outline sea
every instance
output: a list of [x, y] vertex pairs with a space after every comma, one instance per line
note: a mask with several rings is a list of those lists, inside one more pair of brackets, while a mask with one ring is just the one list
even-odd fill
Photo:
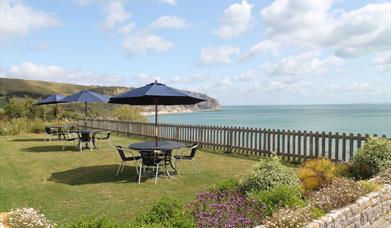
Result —
[[[251, 106], [223, 106], [221, 110], [217, 111], [207, 111], [187, 113], [163, 114], [158, 117], [160, 123], [193, 124], [221, 126], [231, 126], [274, 129], [297, 130], [318, 131], [361, 134], [370, 134], [385, 135], [391, 138], [391, 103], [387, 104], [355, 104], [321, 105], [273, 105]], [[154, 116], [147, 116], [150, 122], [154, 122]]]

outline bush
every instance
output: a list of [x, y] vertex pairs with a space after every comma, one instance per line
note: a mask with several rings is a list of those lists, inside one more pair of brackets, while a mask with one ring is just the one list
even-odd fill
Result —
[[367, 179], [372, 177], [376, 175], [381, 171], [391, 166], [391, 140], [382, 138], [369, 138], [368, 140], [353, 158], [352, 162], [351, 169], [353, 176], [357, 179]]
[[191, 216], [183, 207], [179, 202], [171, 198], [164, 197], [158, 201], [156, 205], [155, 205], [148, 211], [144, 214], [138, 215], [136, 218], [136, 224], [133, 225], [136, 227], [194, 227], [194, 223]]
[[331, 160], [322, 158], [320, 159], [308, 160], [299, 168], [298, 175], [302, 182], [305, 191], [317, 190], [318, 189], [326, 186], [331, 183], [333, 179], [335, 179], [336, 166]]
[[252, 227], [259, 224], [261, 220], [266, 214], [266, 205], [259, 203], [258, 200], [253, 200], [247, 197], [238, 191], [227, 191], [223, 193], [216, 191], [207, 191], [198, 194], [193, 202], [189, 205], [189, 209], [193, 216], [198, 227]]
[[119, 120], [128, 120], [141, 122], [145, 122], [146, 120], [146, 118], [140, 113], [140, 109], [134, 107], [122, 105], [123, 106], [120, 106], [115, 109], [113, 114], [115, 118], [116, 118]]
[[12, 209], [8, 216], [8, 222], [11, 227], [16, 228], [34, 227], [35, 228], [53, 228], [57, 225], [49, 222], [43, 214], [33, 208], [20, 208], [13, 210]]
[[39, 106], [33, 105], [34, 101], [33, 99], [29, 98], [12, 98], [10, 99], [9, 99], [4, 108], [4, 113], [5, 117], [9, 119], [16, 118], [26, 118], [31, 119], [38, 118], [42, 118], [44, 113], [45, 108], [43, 106]]
[[46, 123], [42, 120], [41, 119], [37, 119], [33, 120], [25, 118], [16, 118], [18, 119], [4, 120], [0, 121], [0, 135], [16, 135], [24, 133], [40, 133], [44, 132], [45, 126], [50, 124], [51, 123]]
[[302, 200], [302, 196], [300, 191], [298, 187], [282, 186], [277, 186], [275, 188], [257, 193], [256, 196], [260, 203], [266, 204], [268, 213], [270, 214], [278, 208], [283, 207], [285, 208], [302, 207], [305, 205], [304, 201]]
[[364, 191], [368, 192], [372, 192], [377, 191], [381, 189], [381, 186], [375, 182], [370, 181], [366, 180], [361, 180], [363, 181], [358, 181], [357, 183]]
[[237, 190], [240, 186], [240, 184], [238, 180], [234, 178], [228, 178], [228, 179], [221, 181], [214, 185], [210, 190], [214, 190], [218, 191], [222, 193], [228, 191]]
[[291, 169], [283, 165], [278, 157], [273, 157], [271, 158], [263, 159], [256, 164], [252, 169], [252, 173], [245, 180], [243, 184], [242, 190], [246, 192], [255, 192], [272, 189], [278, 186], [290, 186], [295, 187], [300, 182], [295, 172]]
[[328, 212], [334, 209], [341, 208], [356, 201], [360, 197], [368, 193], [369, 191], [368, 189], [364, 188], [357, 183], [350, 179], [344, 178], [339, 178], [335, 180], [330, 185], [317, 191], [312, 193], [309, 198], [310, 200], [310, 204], [327, 212]]

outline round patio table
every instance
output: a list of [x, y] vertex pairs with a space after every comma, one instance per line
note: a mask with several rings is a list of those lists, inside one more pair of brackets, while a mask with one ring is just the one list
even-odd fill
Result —
[[145, 142], [141, 142], [127, 145], [129, 149], [131, 149], [141, 151], [151, 151], [158, 150], [164, 153], [164, 166], [167, 171], [166, 162], [168, 162], [174, 171], [177, 172], [172, 163], [171, 155], [172, 151], [172, 150], [181, 148], [185, 147], [185, 144], [180, 142], [172, 141], [158, 141], [157, 143], [154, 141], [149, 141]]
[[[81, 137], [82, 138], [83, 135], [87, 135], [87, 134], [91, 136], [92, 140], [92, 142], [95, 149], [96, 147], [95, 137], [96, 133], [100, 132], [103, 130], [95, 129], [73, 129], [75, 130], [70, 130], [69, 133], [77, 133], [79, 137], [79, 142]], [[88, 145], [86, 142], [86, 147], [88, 147]]]
[[49, 126], [45, 126], [46, 128], [57, 129], [57, 133], [59, 141], [61, 138], [61, 134], [62, 136], [63, 131], [68, 131], [75, 126], [71, 125], [51, 125]]

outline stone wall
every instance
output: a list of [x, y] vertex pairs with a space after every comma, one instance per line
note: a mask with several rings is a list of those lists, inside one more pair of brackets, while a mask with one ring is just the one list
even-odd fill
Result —
[[319, 228], [340, 227], [353, 228], [364, 227], [387, 228], [391, 227], [391, 185], [384, 185], [381, 191], [369, 193], [369, 194], [359, 199], [354, 203], [347, 206], [330, 212], [319, 219], [313, 221], [305, 227], [310, 228]]

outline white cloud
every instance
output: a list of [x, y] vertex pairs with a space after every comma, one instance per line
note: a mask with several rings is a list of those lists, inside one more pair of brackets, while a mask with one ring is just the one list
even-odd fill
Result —
[[221, 19], [221, 25], [214, 33], [220, 37], [224, 39], [229, 39], [237, 37], [242, 34], [249, 30], [250, 26], [252, 9], [254, 6], [245, 0], [240, 3], [236, 3], [231, 5], [226, 9], [224, 10], [224, 14]]
[[162, 3], [165, 3], [171, 5], [176, 5], [176, 0], [161, 0]]
[[266, 26], [266, 33], [269, 38], [279, 38], [284, 40], [302, 42], [303, 40], [307, 40], [314, 37], [318, 37], [328, 30], [328, 24], [329, 20], [327, 13], [332, 4], [333, 0], [324, 0], [320, 1], [306, 0], [297, 1], [293, 0], [276, 0], [270, 5], [261, 10], [261, 15], [262, 21]]
[[290, 56], [283, 58], [280, 62], [275, 64], [269, 63], [264, 64], [263, 68], [267, 74], [272, 75], [307, 75], [322, 74], [342, 64], [343, 60], [340, 58], [335, 56], [331, 56], [323, 59], [317, 57], [318, 53], [314, 52], [305, 52], [294, 56]]
[[151, 23], [151, 28], [155, 29], [159, 29], [166, 28], [176, 29], [180, 30], [181, 29], [186, 29], [184, 28], [188, 27], [188, 22], [184, 19], [180, 17], [174, 16], [170, 16], [166, 15], [160, 17]]
[[128, 23], [120, 27], [118, 30], [119, 33], [126, 35], [132, 32], [136, 27], [135, 23], [131, 22], [128, 22]]
[[169, 79], [167, 83], [172, 84], [183, 84], [194, 83], [198, 83], [206, 81], [208, 78], [207, 76], [200, 74], [196, 74], [192, 76], [185, 76], [187, 77], [181, 76], [175, 76], [170, 79]]
[[240, 53], [240, 49], [238, 47], [230, 46], [221, 46], [219, 47], [214, 47], [202, 48], [201, 51], [201, 56], [200, 61], [199, 63], [203, 65], [218, 64], [225, 64], [232, 63], [232, 56], [238, 55]]
[[264, 53], [269, 52], [273, 53], [275, 56], [278, 52], [278, 44], [275, 42], [271, 40], [266, 40], [258, 43], [249, 49], [242, 57], [242, 59], [246, 59], [254, 56], [260, 53]]
[[102, 26], [103, 26], [104, 29], [110, 29], [117, 25], [118, 24], [123, 23], [129, 19], [130, 15], [130, 14], [125, 11], [124, 6], [125, 1], [123, 0], [113, 0], [104, 5], [104, 11], [106, 15], [105, 20]]
[[[386, 3], [368, 4], [361, 8], [349, 11], [341, 11], [337, 13], [330, 8], [335, 0], [325, 0], [321, 1], [305, 0], [298, 1], [292, 0], [276, 0], [270, 5], [261, 10], [261, 18], [266, 27], [266, 39], [257, 44], [247, 52], [254, 55], [262, 51], [256, 51], [259, 45], [270, 40], [281, 46], [291, 47], [294, 45], [303, 48], [314, 48], [331, 49], [335, 55], [344, 58], [353, 57], [370, 53], [376, 53], [380, 52], [389, 46], [389, 38], [391, 35], [391, 26], [390, 19], [391, 3]], [[266, 49], [261, 46], [261, 50]]]
[[255, 71], [253, 70], [249, 70], [245, 72], [240, 74], [239, 76], [235, 77], [235, 80], [241, 81], [241, 82], [245, 81], [249, 81], [253, 80], [257, 78], [257, 75]]
[[228, 87], [232, 84], [232, 82], [230, 78], [225, 78], [220, 80], [219, 80], [216, 82], [214, 87], [216, 87], [218, 89], [224, 89]]
[[377, 69], [382, 72], [387, 72], [391, 71], [391, 50], [387, 50], [389, 51], [382, 52], [375, 56], [374, 60], [373, 58], [373, 63], [375, 64]]
[[320, 40], [321, 45], [328, 45], [335, 46], [336, 48], [335, 54], [342, 57], [353, 57], [369, 53], [376, 53], [390, 47], [391, 27], [391, 3], [382, 3], [378, 4], [369, 4], [359, 9], [343, 13], [335, 22], [333, 28], [325, 38]]
[[12, 37], [25, 35], [29, 33], [34, 30], [45, 28], [52, 27], [60, 25], [59, 21], [53, 14], [38, 10], [32, 8], [21, 1], [11, 0], [0, 0], [0, 34], [2, 40], [11, 38]]
[[64, 83], [71, 83], [87, 85], [123, 85], [123, 78], [117, 75], [101, 74], [96, 73], [92, 72], [84, 72], [76, 69], [72, 70], [64, 69], [63, 67], [54, 65], [42, 65], [38, 64], [28, 61], [29, 62], [24, 62], [18, 65], [13, 65], [5, 70], [5, 77], [10, 78], [16, 78], [32, 80], [37, 80], [50, 81]]
[[126, 37], [122, 44], [123, 48], [127, 53], [131, 55], [136, 54], [144, 54], [158, 52], [163, 52], [167, 51], [172, 47], [172, 43], [158, 36], [149, 34], [136, 34], [138, 35], [133, 35]]

